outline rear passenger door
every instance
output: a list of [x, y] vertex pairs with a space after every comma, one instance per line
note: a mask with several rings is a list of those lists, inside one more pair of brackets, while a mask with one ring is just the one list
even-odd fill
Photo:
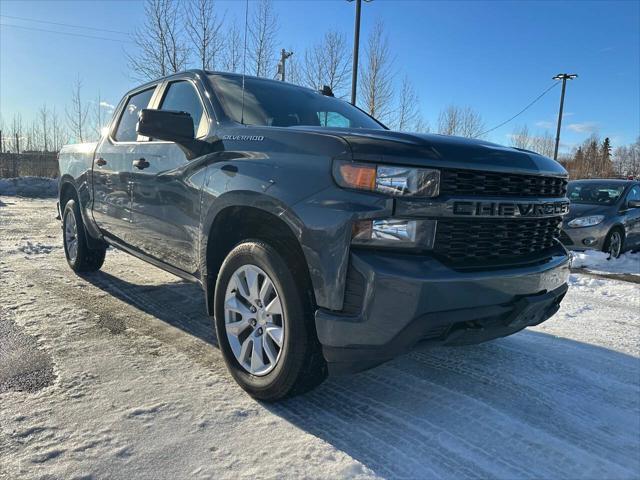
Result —
[[94, 160], [93, 175], [94, 202], [93, 213], [96, 223], [107, 237], [111, 237], [123, 243], [128, 244], [132, 242], [134, 233], [132, 229], [131, 206], [131, 183], [132, 161], [137, 156], [136, 152], [140, 145], [136, 131], [136, 125], [140, 111], [145, 108], [151, 103], [157, 86], [153, 85], [130, 93], [120, 106], [120, 110], [110, 131], [97, 148]]
[[[194, 273], [197, 269], [197, 255], [200, 214], [200, 193], [204, 174], [194, 177], [184, 171], [189, 162], [184, 152], [174, 143], [149, 139], [140, 150], [140, 159], [144, 159], [143, 168], [134, 167], [132, 174], [133, 193], [132, 204], [132, 215], [137, 237], [138, 246], [141, 250], [165, 263], [189, 273]], [[163, 110], [183, 111], [190, 114], [194, 122], [194, 130], [196, 137], [202, 139], [208, 137], [212, 115], [204, 101], [204, 92], [195, 81], [187, 78], [168, 81], [163, 86], [154, 107]]]

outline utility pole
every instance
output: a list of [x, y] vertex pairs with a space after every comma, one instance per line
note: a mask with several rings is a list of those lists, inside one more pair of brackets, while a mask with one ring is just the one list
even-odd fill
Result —
[[0, 130], [0, 153], [3, 153], [3, 145], [2, 130]]
[[284, 49], [282, 49], [281, 52], [281, 57], [280, 62], [278, 65], [278, 74], [280, 74], [280, 77], [281, 81], [285, 81], [285, 66], [286, 60], [292, 56], [294, 52], [288, 52]]
[[554, 155], [554, 160], [557, 160], [559, 146], [561, 127], [563, 113], [564, 97], [565, 97], [566, 83], [567, 80], [571, 80], [577, 78], [578, 74], [569, 74], [563, 73], [557, 75], [552, 78], [555, 80], [562, 80], [562, 89], [560, 103], [555, 144]]
[[[350, 2], [356, 1], [355, 23], [354, 30], [354, 44], [353, 51], [352, 74], [351, 103], [353, 105], [357, 104], [356, 103], [357, 83], [358, 69], [359, 45], [360, 29], [361, 7], [362, 0], [346, 0]], [[370, 2], [373, 0], [365, 0], [365, 2]]]
[[15, 153], [20, 153], [20, 149], [18, 133], [16, 131], [15, 136], [15, 143], [16, 149]]

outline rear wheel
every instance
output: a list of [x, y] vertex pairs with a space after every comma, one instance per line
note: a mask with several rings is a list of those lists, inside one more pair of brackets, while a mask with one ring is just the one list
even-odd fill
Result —
[[605, 241], [603, 251], [609, 254], [610, 257], [617, 258], [619, 257], [623, 250], [624, 244], [624, 233], [621, 228], [616, 227], [609, 232]]
[[249, 241], [238, 245], [229, 253], [220, 270], [215, 290], [215, 322], [218, 341], [227, 366], [234, 378], [242, 388], [255, 398], [267, 401], [273, 401], [305, 392], [322, 382], [326, 376], [326, 365], [321, 353], [314, 326], [313, 309], [302, 286], [306, 284], [293, 273], [285, 259], [273, 246], [260, 241]]
[[67, 262], [72, 269], [77, 272], [85, 272], [96, 271], [100, 269], [104, 261], [106, 252], [105, 248], [92, 249], [88, 247], [84, 225], [80, 214], [79, 207], [75, 200], [69, 200], [66, 204], [63, 213], [63, 242], [65, 254]]

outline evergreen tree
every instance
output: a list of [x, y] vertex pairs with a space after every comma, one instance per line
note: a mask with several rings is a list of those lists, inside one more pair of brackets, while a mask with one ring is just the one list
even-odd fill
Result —
[[602, 143], [600, 149], [600, 171], [598, 172], [599, 176], [610, 176], [613, 172], [613, 167], [611, 157], [611, 152], [612, 148], [611, 145], [610, 140], [607, 136]]

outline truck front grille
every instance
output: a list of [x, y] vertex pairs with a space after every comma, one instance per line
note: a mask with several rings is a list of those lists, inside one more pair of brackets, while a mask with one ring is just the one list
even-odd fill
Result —
[[472, 219], [458, 220], [440, 219], [437, 224], [434, 253], [448, 264], [469, 267], [480, 265], [520, 263], [543, 254], [555, 245], [560, 232], [561, 217], [532, 219]]
[[441, 174], [440, 195], [502, 196], [511, 197], [565, 197], [567, 190], [567, 182], [565, 178], [545, 176], [501, 173], [458, 169], [442, 169]]

